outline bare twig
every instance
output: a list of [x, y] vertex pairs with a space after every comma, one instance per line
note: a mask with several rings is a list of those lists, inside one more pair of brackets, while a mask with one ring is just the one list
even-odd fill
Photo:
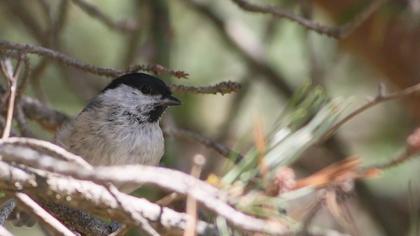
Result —
[[420, 83], [407, 88], [400, 91], [394, 92], [387, 94], [383, 91], [383, 87], [381, 85], [379, 88], [378, 94], [372, 99], [365, 104], [354, 110], [354, 111], [347, 115], [334, 125], [319, 139], [321, 143], [325, 141], [335, 133], [340, 127], [353, 118], [366, 110], [383, 102], [398, 99], [409, 96], [417, 94], [420, 92]]
[[198, 93], [211, 94], [215, 94], [219, 93], [222, 95], [230, 93], [239, 91], [240, 87], [241, 87], [239, 83], [234, 82], [230, 81], [225, 81], [212, 86], [193, 87], [195, 86], [174, 85], [176, 84], [174, 84], [170, 85], [171, 90], [175, 92], [185, 93], [186, 92]]
[[268, 5], [258, 5], [250, 2], [246, 0], [231, 0], [244, 10], [252, 12], [270, 14], [275, 17], [288, 19], [297, 23], [309, 30], [331, 37], [335, 38], [340, 39], [346, 38], [348, 36], [364, 22], [386, 2], [386, 0], [377, 0], [371, 1], [370, 5], [360, 13], [356, 16], [349, 22], [339, 27], [333, 27], [325, 26], [311, 20], [298, 15], [292, 13], [276, 6]]
[[98, 67], [78, 61], [78, 60], [60, 52], [55, 51], [51, 49], [39, 46], [35, 46], [27, 44], [14, 43], [2, 40], [0, 40], [0, 49], [13, 50], [19, 51], [46, 57], [56, 60], [67, 65], [69, 65], [81, 70], [91, 73], [99, 75], [114, 77], [119, 76], [117, 75], [123, 74], [123, 71], [114, 69]]
[[[197, 202], [194, 198], [193, 196], [189, 195], [187, 197], [187, 202], [186, 211], [189, 216], [190, 216], [188, 221], [187, 224], [186, 230], [184, 232], [184, 236], [195, 236], [196, 234], [197, 212]], [[191, 172], [191, 176], [192, 176], [199, 179], [202, 169], [205, 163], [205, 157], [199, 154], [199, 155], [194, 156], [193, 161], [193, 166]]]
[[128, 72], [132, 72], [141, 70], [145, 71], [154, 72], [158, 71], [161, 73], [166, 72], [178, 78], [185, 78], [188, 74], [182, 71], [170, 70], [158, 65], [140, 65], [132, 66], [125, 70], [121, 70], [117, 69], [100, 67], [85, 63], [78, 60], [65, 54], [48, 48], [26, 44], [14, 43], [3, 40], [0, 40], [0, 50], [11, 50], [30, 54], [34, 54], [52, 59], [64, 64], [78, 69], [86, 72], [98, 75], [110, 77], [116, 77], [123, 74]]
[[374, 165], [366, 167], [363, 169], [366, 171], [373, 169], [378, 169], [382, 170], [397, 166], [409, 160], [413, 157], [420, 152], [420, 128], [417, 128], [413, 133], [408, 136], [406, 143], [407, 144], [405, 149], [400, 155], [393, 159], [383, 164], [378, 165]]
[[29, 213], [33, 214], [44, 224], [53, 232], [58, 235], [74, 236], [76, 235], [72, 232], [60, 222], [46, 211], [34, 201], [27, 195], [23, 193], [16, 193], [15, 196], [18, 201], [19, 205], [26, 209]]
[[376, 169], [384, 170], [387, 169], [397, 166], [409, 160], [413, 157], [415, 153], [412, 152], [407, 149], [405, 149], [402, 153], [393, 159], [387, 162], [382, 164], [378, 164], [374, 165], [364, 168], [365, 170]]
[[10, 91], [8, 108], [7, 112], [5, 128], [4, 128], [2, 136], [2, 139], [8, 138], [10, 135], [14, 111], [15, 102], [17, 86], [17, 80], [20, 63], [19, 62], [15, 71], [12, 69], [10, 60], [6, 60], [1, 62], [1, 69], [3, 74], [8, 80], [10, 85], [9, 87]]
[[131, 20], [119, 21], [115, 21], [110, 17], [103, 12], [97, 7], [87, 1], [83, 0], [73, 0], [71, 1], [79, 7], [90, 16], [96, 19], [97, 19], [103, 23], [108, 27], [111, 29], [113, 29], [117, 30], [121, 32], [131, 32], [136, 31], [138, 27], [137, 22]]

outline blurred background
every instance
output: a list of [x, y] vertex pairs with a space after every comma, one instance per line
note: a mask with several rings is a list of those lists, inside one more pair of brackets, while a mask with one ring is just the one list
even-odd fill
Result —
[[[239, 152], [245, 152], [254, 141], [253, 128], [258, 122], [266, 133], [273, 129], [273, 124], [295, 91], [308, 83], [324, 88], [326, 96], [351, 101], [350, 110], [366, 102], [368, 97], [376, 96], [378, 83], [385, 83], [388, 90], [399, 90], [420, 82], [420, 0], [390, 0], [380, 6], [370, 17], [344, 38], [338, 39], [317, 33], [287, 19], [245, 11], [232, 1], [214, 0], [201, 1], [177, 0], [170, 1], [158, 0], [97, 1], [77, 0], [0, 0], [0, 38], [7, 41], [38, 45], [58, 50], [89, 64], [122, 69], [135, 64], [159, 64], [168, 68], [185, 71], [189, 74], [188, 80], [164, 76], [169, 83], [196, 86], [205, 86], [228, 80], [242, 83], [240, 92], [222, 95], [181, 93], [176, 95], [182, 100], [183, 106], [170, 111], [164, 121], [192, 130], [226, 145]], [[328, 165], [352, 155], [360, 156], [365, 164], [380, 163], [393, 157], [403, 150], [408, 135], [420, 122], [420, 95], [405, 99], [381, 104], [357, 116], [339, 130], [335, 137], [325, 145], [309, 148], [293, 166], [298, 176], [306, 176]], [[419, 228], [420, 164], [417, 159], [382, 173], [380, 177], [357, 183], [352, 197], [349, 201], [349, 210], [359, 235], [419, 235]], [[109, 79], [85, 73], [44, 58], [31, 56], [32, 73], [26, 93], [73, 117], [83, 108], [87, 101], [108, 83]], [[373, 1], [361, 0], [326, 1], [322, 0], [253, 1], [259, 4], [271, 4], [325, 25], [340, 26], [357, 17]], [[206, 179], [209, 174], [221, 175], [225, 172], [224, 157], [208, 148], [190, 140], [168, 138], [166, 153], [162, 165], [188, 172], [191, 168], [191, 157], [200, 152], [208, 159], [202, 178]], [[341, 229], [327, 210], [321, 210], [314, 222], [326, 227]], [[30, 126], [38, 138], [50, 139], [54, 136], [34, 123]], [[158, 199], [165, 194], [149, 188], [138, 193], [153, 199]], [[17, 234], [34, 233], [32, 228], [14, 229]]]

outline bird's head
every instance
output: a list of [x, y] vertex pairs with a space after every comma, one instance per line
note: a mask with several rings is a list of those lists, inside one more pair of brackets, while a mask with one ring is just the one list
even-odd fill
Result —
[[102, 91], [99, 97], [104, 106], [120, 106], [121, 113], [122, 115], [133, 116], [143, 121], [152, 122], [157, 122], [168, 106], [180, 105], [182, 103], [171, 94], [169, 87], [160, 79], [150, 75], [142, 73], [129, 73], [121, 76], [115, 79], [106, 87]]

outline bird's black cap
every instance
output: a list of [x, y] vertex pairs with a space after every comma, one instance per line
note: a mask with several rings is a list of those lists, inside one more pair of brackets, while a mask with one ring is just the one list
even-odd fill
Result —
[[128, 73], [130, 74], [125, 74], [113, 80], [108, 86], [103, 89], [103, 92], [107, 90], [116, 88], [122, 84], [135, 88], [139, 90], [144, 94], [157, 95], [161, 95], [165, 97], [171, 96], [171, 92], [169, 88], [163, 81], [156, 77], [143, 73]]

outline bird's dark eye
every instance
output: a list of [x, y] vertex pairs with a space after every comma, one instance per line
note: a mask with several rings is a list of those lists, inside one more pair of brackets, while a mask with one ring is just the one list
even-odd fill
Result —
[[151, 92], [151, 88], [147, 86], [143, 86], [141, 89], [141, 92], [144, 94], [150, 94]]

